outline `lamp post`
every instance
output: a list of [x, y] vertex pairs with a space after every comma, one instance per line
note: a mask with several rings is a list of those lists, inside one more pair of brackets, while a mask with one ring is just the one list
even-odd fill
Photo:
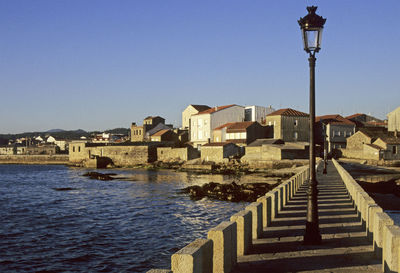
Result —
[[324, 165], [323, 174], [327, 174], [327, 142], [326, 140], [327, 136], [326, 129], [327, 131], [327, 126], [324, 122], [323, 125], [323, 151], [324, 161]]
[[304, 46], [304, 50], [309, 54], [310, 80], [310, 101], [309, 105], [310, 111], [310, 128], [309, 161], [310, 175], [307, 193], [307, 217], [306, 228], [304, 236], [304, 244], [310, 245], [319, 244], [321, 243], [321, 237], [319, 228], [317, 196], [318, 195], [315, 165], [315, 137], [314, 133], [315, 125], [315, 64], [316, 60], [315, 55], [320, 49], [323, 27], [325, 23], [326, 19], [323, 18], [315, 13], [317, 6], [310, 6], [312, 7], [307, 7], [308, 13], [305, 17], [299, 19], [298, 22], [301, 28]]

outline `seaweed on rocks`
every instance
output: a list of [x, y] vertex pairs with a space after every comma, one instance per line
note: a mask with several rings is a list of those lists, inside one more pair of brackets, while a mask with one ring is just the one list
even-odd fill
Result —
[[180, 190], [179, 193], [188, 194], [192, 200], [199, 200], [206, 197], [219, 200], [235, 202], [254, 202], [260, 197], [266, 194], [270, 190], [278, 184], [272, 185], [268, 183], [258, 183], [238, 184], [234, 182], [226, 184], [223, 184], [212, 182], [204, 184], [203, 186], [194, 185]]

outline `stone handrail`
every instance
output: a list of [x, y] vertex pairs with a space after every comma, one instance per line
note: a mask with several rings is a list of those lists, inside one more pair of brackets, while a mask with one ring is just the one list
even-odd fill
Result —
[[[151, 269], [147, 273], [210, 273], [214, 272], [223, 273], [231, 272], [237, 262], [237, 256], [247, 254], [252, 244], [252, 239], [257, 239], [262, 232], [263, 228], [269, 226], [280, 210], [309, 178], [309, 170], [308, 166], [303, 166], [299, 172], [263, 196], [257, 199], [257, 201], [250, 204], [243, 210], [231, 216], [230, 221], [223, 222], [208, 231], [208, 239], [197, 239], [171, 256], [171, 269]], [[322, 162], [319, 159], [317, 166]]]
[[344, 183], [353, 201], [368, 238], [372, 242], [376, 256], [382, 259], [382, 272], [400, 272], [400, 227], [394, 224], [393, 219], [387, 214], [383, 210], [362, 188], [346, 170], [334, 159], [332, 160]]

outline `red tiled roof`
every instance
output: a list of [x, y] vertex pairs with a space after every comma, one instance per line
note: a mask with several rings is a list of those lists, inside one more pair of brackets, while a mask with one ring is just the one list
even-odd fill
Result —
[[213, 107], [204, 111], [197, 113], [196, 115], [206, 114], [210, 114], [215, 112], [231, 107], [236, 105], [234, 104], [230, 104], [232, 105], [219, 106]]
[[357, 113], [346, 117], [346, 119], [350, 119], [361, 116], [366, 115], [361, 113]]
[[228, 126], [228, 128], [226, 129], [233, 130], [243, 130], [249, 127], [250, 126], [256, 122], [250, 121], [245, 121], [243, 122], [238, 122], [231, 124], [233, 125]]
[[244, 130], [248, 128], [250, 126], [256, 122], [250, 121], [246, 121], [244, 122], [237, 122], [227, 123], [215, 128], [214, 130], [219, 130], [226, 127], [228, 131], [229, 130], [236, 130], [236, 131], [240, 130]]
[[279, 115], [286, 116], [294, 116], [309, 117], [309, 115], [303, 112], [298, 111], [290, 108], [286, 108], [284, 109], [280, 109], [269, 114], [266, 116], [275, 116]]
[[316, 122], [318, 122], [322, 121], [326, 123], [338, 125], [346, 124], [351, 125], [355, 125], [355, 123], [337, 114], [333, 115], [328, 115], [320, 116], [316, 117]]
[[214, 130], [220, 130], [233, 124], [235, 123], [227, 123], [225, 124], [224, 124], [213, 129]]
[[161, 136], [167, 132], [171, 130], [168, 129], [165, 129], [161, 130], [153, 134], [152, 136]]

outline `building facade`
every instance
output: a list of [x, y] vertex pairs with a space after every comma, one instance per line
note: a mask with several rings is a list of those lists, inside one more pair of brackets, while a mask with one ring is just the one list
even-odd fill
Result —
[[262, 124], [266, 123], [265, 122], [265, 117], [269, 114], [275, 111], [276, 110], [271, 107], [273, 106], [269, 106], [268, 108], [261, 106], [257, 106], [253, 105], [255, 106], [246, 106], [245, 109], [245, 121], [251, 121], [255, 122], [256, 121]]
[[[142, 126], [135, 125], [137, 124], [133, 122], [130, 129], [131, 131], [131, 136], [130, 138], [131, 142], [140, 142], [144, 141], [149, 140], [149, 136], [148, 132], [160, 124], [165, 125], [165, 119], [159, 116], [149, 116], [144, 119], [143, 124]], [[159, 130], [163, 129], [165, 128], [159, 128], [161, 129]]]
[[273, 126], [273, 139], [281, 139], [285, 141], [309, 141], [309, 115], [305, 113], [293, 109], [287, 108], [285, 109], [281, 109], [271, 113], [266, 116], [266, 125]]
[[199, 113], [200, 112], [210, 109], [210, 107], [206, 105], [200, 105], [190, 104], [190, 105], [186, 107], [184, 111], [182, 113], [182, 127], [180, 128], [190, 130], [191, 118], [191, 116]]
[[400, 107], [397, 107], [396, 109], [389, 113], [388, 112], [387, 118], [388, 116], [388, 131], [394, 132], [396, 131], [400, 131]]
[[328, 153], [332, 153], [336, 150], [346, 148], [347, 143], [346, 139], [354, 134], [356, 129], [356, 124], [353, 122], [339, 115], [327, 115], [323, 116], [318, 116], [316, 119], [316, 143], [323, 147], [325, 139], [326, 142]]
[[220, 106], [214, 107], [194, 115], [191, 117], [191, 121], [190, 140], [194, 147], [199, 148], [203, 145], [210, 142], [213, 138], [213, 129], [224, 124], [232, 122], [242, 122], [244, 119], [244, 107], [236, 105], [227, 105], [225, 106]]
[[213, 142], [232, 142], [238, 145], [246, 145], [252, 142], [257, 139], [267, 138], [270, 131], [272, 134], [272, 127], [268, 126], [262, 126], [259, 122], [245, 121], [244, 122], [228, 123], [218, 127], [213, 130]]

